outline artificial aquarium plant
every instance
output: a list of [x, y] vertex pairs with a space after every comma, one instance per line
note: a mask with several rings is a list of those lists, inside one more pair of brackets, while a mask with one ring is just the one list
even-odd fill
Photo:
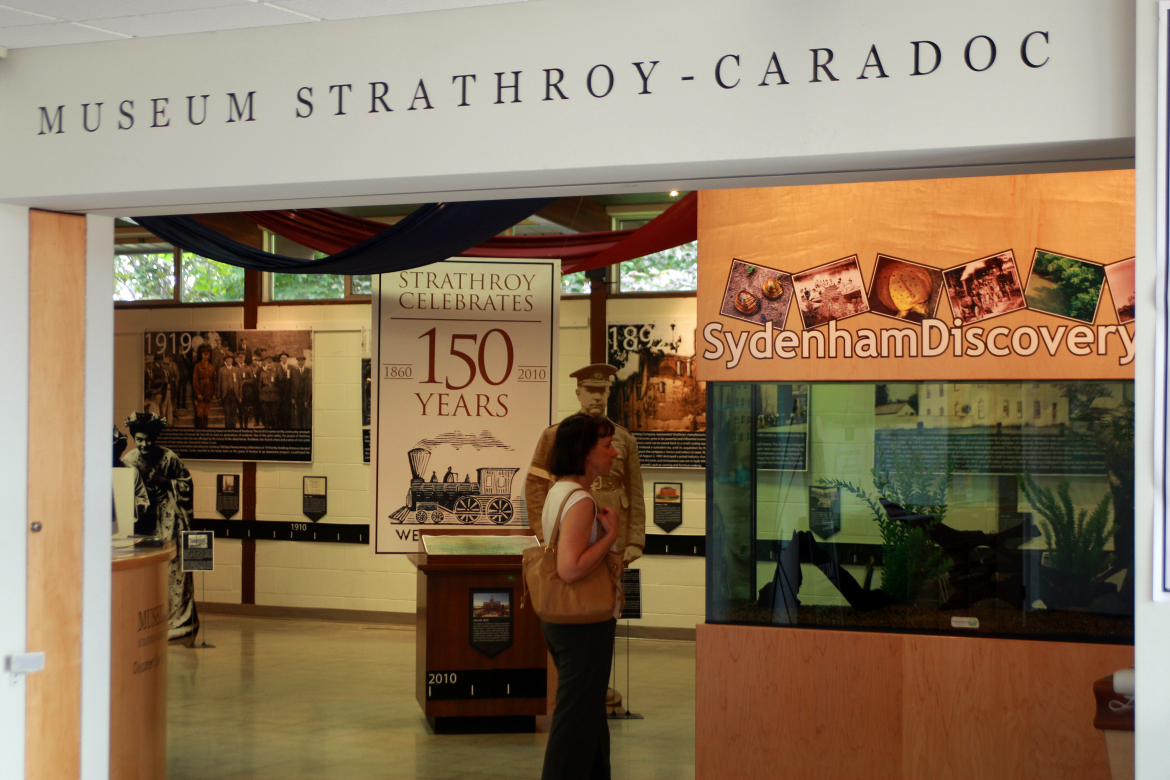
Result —
[[1029, 502], [1043, 518], [1039, 525], [1048, 548], [1049, 566], [1064, 575], [1056, 585], [1061, 590], [1059, 606], [1087, 606], [1095, 596], [1100, 595], [1102, 578], [1111, 571], [1113, 553], [1105, 549], [1116, 533], [1116, 525], [1111, 524], [1109, 516], [1112, 497], [1110, 493], [1104, 494], [1091, 513], [1085, 507], [1077, 511], [1073, 504], [1068, 480], [1059, 481], [1055, 491], [1038, 486], [1028, 474], [1020, 475], [1019, 484]]
[[[880, 589], [891, 596], [896, 603], [913, 604], [925, 584], [940, 577], [948, 571], [950, 564], [939, 545], [930, 538], [931, 530], [942, 523], [947, 510], [947, 495], [952, 474], [949, 458], [945, 474], [934, 475], [929, 472], [919, 454], [911, 453], [908, 458], [878, 448], [872, 475], [874, 490], [873, 495], [859, 486], [844, 480], [820, 478], [817, 484], [840, 488], [863, 500], [873, 513], [882, 537], [884, 565]], [[914, 517], [917, 522], [909, 523], [900, 517], [891, 517], [889, 506], [897, 506], [901, 515]]]
[[1064, 394], [1069, 400], [1072, 423], [1070, 433], [1088, 443], [1102, 456], [1109, 480], [1113, 506], [1114, 544], [1115, 555], [1107, 577], [1126, 569], [1125, 578], [1120, 588], [1123, 599], [1132, 600], [1134, 549], [1134, 403], [1125, 397], [1125, 386], [1119, 383], [1077, 383], [1065, 385]]

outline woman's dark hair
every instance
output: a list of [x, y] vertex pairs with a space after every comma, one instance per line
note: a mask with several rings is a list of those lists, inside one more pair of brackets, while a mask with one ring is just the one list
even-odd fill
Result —
[[601, 438], [614, 435], [615, 429], [613, 423], [603, 416], [594, 416], [584, 413], [577, 413], [565, 419], [559, 424], [547, 465], [548, 471], [552, 474], [558, 476], [580, 475], [585, 473], [585, 464], [587, 456]]

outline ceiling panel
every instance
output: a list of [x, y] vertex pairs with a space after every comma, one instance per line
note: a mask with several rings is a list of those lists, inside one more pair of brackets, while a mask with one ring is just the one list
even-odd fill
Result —
[[123, 40], [127, 37], [66, 22], [15, 27], [0, 29], [0, 47], [13, 49], [114, 40]]
[[101, 28], [138, 37], [161, 36], [310, 22], [312, 20], [300, 14], [262, 4], [247, 5], [209, 9], [201, 9], [92, 20], [91, 24]]
[[466, 7], [520, 2], [524, 0], [273, 0], [270, 4], [302, 12], [323, 19], [333, 20], [412, 13]]
[[102, 18], [161, 13], [186, 10], [255, 4], [256, 0], [1, 0], [0, 5], [16, 9], [30, 11], [68, 21], [85, 21]]
[[0, 6], [0, 28], [38, 24], [44, 24], [53, 21], [42, 16], [26, 13], [16, 10], [10, 10]]
[[520, 2], [525, 0], [271, 0], [264, 2], [257, 0], [0, 0], [0, 46], [14, 49], [120, 39], [126, 37], [150, 37], [310, 22], [317, 20], [350, 19]]

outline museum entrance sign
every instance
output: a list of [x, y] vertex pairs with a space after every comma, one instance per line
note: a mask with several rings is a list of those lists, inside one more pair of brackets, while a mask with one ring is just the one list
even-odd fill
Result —
[[[286, 204], [401, 200], [464, 199], [552, 187], [567, 191], [622, 182], [668, 182], [697, 189], [733, 179], [851, 174], [885, 178], [921, 176], [924, 169], [994, 164], [1124, 165], [1133, 156], [1133, 7], [1123, 3], [992, 0], [977, 4], [939, 2], [775, 4], [730, 0], [713, 9], [699, 0], [601, 0], [589, 4], [529, 3], [368, 19], [13, 51], [0, 65], [0, 202], [60, 209], [133, 213], [167, 213]], [[684, 120], [686, 132], [661, 132], [648, 144], [613, 144], [616, 127], [668, 127]], [[125, 159], [166, 159], [167, 177], [148, 166], [125, 166]]]

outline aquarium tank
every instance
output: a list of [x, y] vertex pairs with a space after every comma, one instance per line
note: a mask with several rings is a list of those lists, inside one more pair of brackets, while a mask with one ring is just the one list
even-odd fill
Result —
[[707, 622], [1122, 643], [1133, 643], [1134, 479], [1133, 382], [869, 383], [708, 383], [708, 451], [715, 454], [707, 469]]

